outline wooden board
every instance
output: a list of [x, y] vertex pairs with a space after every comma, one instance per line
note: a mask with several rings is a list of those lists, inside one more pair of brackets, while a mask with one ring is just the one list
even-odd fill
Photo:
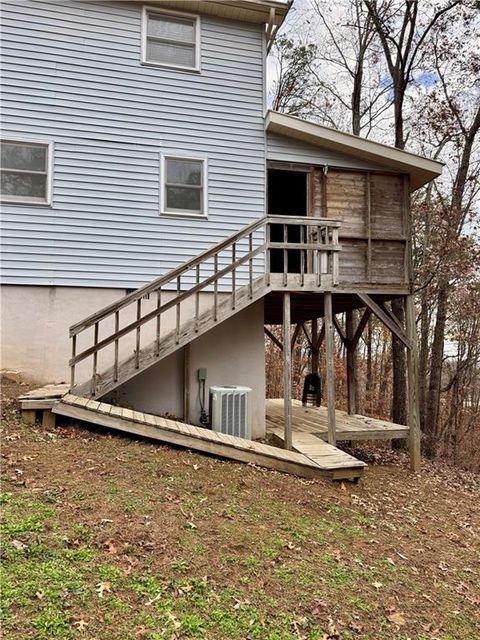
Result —
[[[298, 452], [290, 451], [249, 440], [230, 436], [192, 425], [188, 425], [159, 417], [101, 403], [94, 403], [102, 406], [102, 412], [90, 401], [90, 408], [84, 404], [86, 399], [68, 394], [55, 404], [53, 413], [167, 443], [200, 451], [243, 462], [249, 463], [308, 478], [324, 477], [337, 479], [359, 477], [362, 473], [364, 464], [350, 456], [348, 463], [342, 466], [336, 457], [312, 459]], [[112, 408], [106, 413], [107, 406]], [[121, 408], [121, 417], [117, 412]]]
[[[309, 433], [294, 432], [292, 439], [292, 450], [302, 454], [323, 468], [334, 469], [363, 469], [366, 465], [365, 463], [329, 444], [313, 434]], [[281, 429], [277, 428], [272, 428], [271, 433], [279, 443], [283, 443], [284, 435]]]
[[[408, 437], [409, 431], [407, 426], [397, 424], [356, 414], [350, 415], [345, 411], [336, 410], [336, 437], [337, 441], [348, 440], [379, 440], [402, 439]], [[316, 434], [321, 438], [326, 440], [328, 436], [328, 416], [326, 407], [303, 407], [301, 402], [297, 400], [292, 400], [292, 424], [294, 433], [299, 431]], [[266, 407], [267, 430], [279, 428], [283, 429], [283, 399], [267, 399]]]
[[70, 385], [63, 383], [58, 384], [49, 384], [39, 388], [30, 391], [18, 397], [21, 410], [51, 409], [53, 404], [70, 390]]

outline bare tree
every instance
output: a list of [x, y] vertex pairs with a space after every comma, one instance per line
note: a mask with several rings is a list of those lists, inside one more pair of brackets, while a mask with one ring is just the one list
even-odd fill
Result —
[[[391, 81], [393, 110], [394, 114], [394, 145], [404, 150], [406, 143], [404, 104], [407, 90], [411, 82], [416, 63], [423, 54], [423, 48], [429, 34], [442, 16], [459, 4], [460, 0], [454, 0], [423, 20], [419, 20], [419, 3], [415, 0], [384, 0], [380, 2], [376, 0], [365, 0], [365, 4], [373, 22], [381, 47]], [[404, 345], [394, 336], [392, 342], [393, 374], [392, 421], [405, 425], [407, 416], [406, 411], [406, 355]], [[405, 322], [403, 299], [392, 300], [392, 311], [403, 326]]]

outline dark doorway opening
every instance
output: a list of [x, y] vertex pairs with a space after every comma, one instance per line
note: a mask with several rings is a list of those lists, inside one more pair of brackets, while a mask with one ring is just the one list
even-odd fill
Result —
[[[308, 190], [307, 185], [308, 173], [301, 171], [296, 171], [268, 169], [268, 215], [275, 216], [307, 216], [307, 196]], [[304, 252], [290, 249], [287, 253], [288, 273], [299, 273], [301, 261], [304, 257]], [[284, 271], [284, 253], [282, 249], [272, 249], [270, 257], [271, 272], [278, 273]], [[293, 243], [301, 243], [301, 228], [297, 225], [287, 225], [287, 241]], [[284, 242], [285, 238], [283, 225], [272, 225], [270, 235], [271, 242]]]

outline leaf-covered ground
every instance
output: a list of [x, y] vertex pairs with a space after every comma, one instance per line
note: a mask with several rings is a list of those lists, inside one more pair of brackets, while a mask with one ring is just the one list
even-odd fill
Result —
[[421, 476], [410, 476], [402, 459], [369, 466], [362, 485], [310, 481], [127, 438], [71, 426], [50, 431], [22, 422], [13, 399], [26, 388], [7, 380], [3, 384], [3, 505], [2, 540], [3, 632], [5, 639], [178, 639], [182, 638], [288, 640], [308, 639], [355, 640], [478, 640], [480, 634], [479, 486], [475, 477], [462, 476], [447, 468], [426, 464]]

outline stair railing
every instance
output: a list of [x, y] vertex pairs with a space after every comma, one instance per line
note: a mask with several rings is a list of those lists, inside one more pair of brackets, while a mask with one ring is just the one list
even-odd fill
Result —
[[[247, 285], [249, 298], [253, 299], [255, 278], [265, 276], [265, 284], [277, 288], [288, 287], [293, 276], [295, 286], [335, 286], [338, 282], [338, 229], [339, 221], [314, 218], [271, 216], [259, 219], [185, 263], [71, 326], [69, 332], [72, 348], [69, 364], [71, 372], [71, 389], [75, 386], [76, 366], [91, 356], [90, 396], [96, 396], [98, 377], [98, 354], [113, 344], [113, 381], [119, 381], [120, 339], [130, 335], [134, 341], [135, 368], [140, 368], [142, 341], [141, 329], [147, 322], [154, 322], [155, 356], [159, 356], [162, 337], [162, 316], [172, 308], [175, 312], [174, 329], [176, 344], [180, 343], [180, 331], [182, 324], [181, 304], [192, 300], [194, 331], [199, 333], [201, 314], [200, 292], [207, 291], [212, 294], [213, 321], [218, 321], [219, 304], [228, 294], [231, 310], [235, 309], [239, 290]], [[122, 326], [120, 312], [126, 308], [134, 318]], [[272, 272], [273, 263], [278, 261], [278, 251], [283, 255], [281, 272]], [[78, 352], [77, 338], [82, 335], [89, 345]], [[153, 297], [153, 307], [145, 310], [143, 301]], [[291, 274], [292, 254], [297, 268]], [[93, 335], [88, 340], [87, 330], [93, 330]]]

